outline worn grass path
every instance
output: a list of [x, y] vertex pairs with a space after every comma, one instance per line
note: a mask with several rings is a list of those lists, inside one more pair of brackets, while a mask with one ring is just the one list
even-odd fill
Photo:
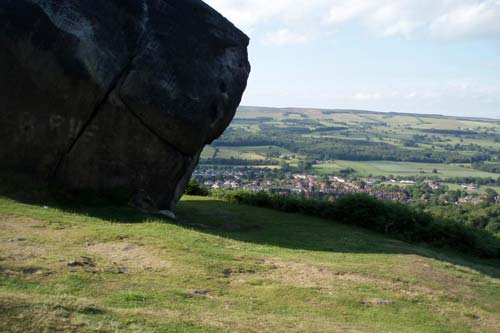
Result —
[[399, 332], [500, 332], [500, 264], [495, 261], [482, 261], [422, 246], [411, 245], [356, 228], [331, 223], [318, 219], [244, 206], [233, 206], [212, 199], [185, 197], [179, 207], [179, 220], [176, 224], [120, 207], [82, 207], [46, 208], [0, 198], [0, 332]]

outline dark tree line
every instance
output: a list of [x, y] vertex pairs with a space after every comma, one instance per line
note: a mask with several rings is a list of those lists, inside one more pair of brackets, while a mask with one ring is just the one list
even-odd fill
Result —
[[488, 160], [492, 157], [486, 153], [467, 154], [452, 150], [447, 151], [427, 149], [410, 149], [383, 142], [377, 142], [366, 140], [342, 139], [326, 137], [319, 138], [311, 137], [306, 137], [299, 135], [311, 130], [304, 128], [280, 128], [264, 125], [262, 132], [258, 134], [243, 130], [230, 129], [218, 140], [214, 143], [215, 147], [227, 146], [232, 147], [273, 145], [287, 149], [297, 154], [304, 155], [315, 160], [332, 160], [337, 159], [358, 161], [379, 160], [430, 163], [474, 163]]

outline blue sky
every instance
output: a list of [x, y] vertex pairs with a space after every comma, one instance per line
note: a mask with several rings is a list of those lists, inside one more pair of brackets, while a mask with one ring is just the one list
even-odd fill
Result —
[[296, 107], [346, 108], [500, 118], [500, 0], [260, 0], [206, 0], [251, 37], [250, 55], [252, 74], [242, 104], [263, 106]]

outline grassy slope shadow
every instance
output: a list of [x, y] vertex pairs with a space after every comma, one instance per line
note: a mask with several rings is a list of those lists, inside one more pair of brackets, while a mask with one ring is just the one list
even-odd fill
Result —
[[49, 193], [44, 184], [26, 181], [26, 177], [22, 179], [2, 176], [0, 180], [0, 195], [26, 204], [45, 205], [71, 213], [93, 217], [115, 223], [141, 223], [160, 220], [187, 228], [244, 242], [269, 245], [285, 248], [300, 250], [347, 253], [413, 254], [435, 259], [470, 268], [494, 278], [500, 278], [500, 261], [481, 259], [456, 253], [450, 250], [433, 248], [422, 244], [411, 244], [357, 227], [337, 223], [317, 218], [279, 212], [268, 209], [239, 205], [233, 205], [214, 199], [199, 197], [188, 197], [178, 204], [178, 221], [171, 221], [155, 215], [145, 214], [119, 203], [111, 201], [109, 197], [88, 196], [75, 198]]
[[[491, 277], [500, 278], [500, 261], [491, 259], [481, 259], [457, 253], [448, 249], [438, 249], [422, 244], [411, 244], [354, 226], [345, 225], [318, 218], [304, 216], [299, 214], [291, 214], [274, 211], [269, 209], [240, 205], [232, 205], [216, 200], [201, 198], [190, 197], [179, 203], [178, 214], [178, 223], [190, 227], [194, 227], [204, 232], [244, 242], [269, 245], [299, 250], [333, 252], [342, 253], [411, 254], [427, 257], [474, 269]], [[225, 228], [227, 224], [231, 225], [236, 224], [240, 226], [241, 230], [229, 231]], [[202, 226], [198, 225], [200, 221], [204, 221]]]

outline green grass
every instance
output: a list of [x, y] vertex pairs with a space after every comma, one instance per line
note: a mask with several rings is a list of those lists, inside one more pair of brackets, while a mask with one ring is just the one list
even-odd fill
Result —
[[279, 153], [285, 155], [291, 155], [295, 154], [286, 149], [281, 147], [273, 146], [245, 146], [243, 147], [231, 147], [231, 149], [244, 152], [250, 152], [266, 154], [267, 153]]
[[[478, 191], [480, 193], [485, 193], [486, 189], [492, 189], [500, 193], [500, 187], [498, 186], [481, 186]], [[444, 185], [448, 186], [449, 189], [454, 190], [463, 190], [463, 189], [462, 185], [449, 183], [445, 183]]]
[[201, 159], [209, 159], [213, 157], [216, 149], [209, 145], [207, 145], [203, 150], [201, 155]]
[[230, 159], [232, 158], [244, 160], [262, 160], [266, 159], [264, 154], [260, 154], [252, 151], [245, 151], [241, 149], [230, 147], [232, 148], [222, 147], [224, 148], [219, 148], [218, 152], [215, 154], [215, 158], [222, 159]]
[[351, 168], [357, 171], [361, 175], [387, 176], [391, 175], [398, 176], [416, 176], [424, 174], [433, 175], [433, 168], [438, 170], [437, 176], [442, 178], [457, 177], [490, 177], [496, 179], [500, 175], [472, 169], [471, 167], [450, 164], [428, 163], [399, 162], [389, 161], [345, 161], [339, 160], [332, 163], [319, 164], [314, 167], [319, 172], [323, 174], [328, 174], [333, 172], [337, 172], [342, 169]]
[[[177, 223], [138, 213], [126, 207], [82, 206], [51, 208], [0, 198], [0, 332], [17, 332], [287, 332], [497, 332], [500, 325], [500, 264], [496, 261], [479, 260], [422, 246], [411, 245], [363, 230], [318, 219], [244, 206], [230, 205], [210, 198], [185, 197], [179, 205]], [[240, 224], [242, 230], [224, 233], [219, 227], [227, 223]], [[67, 267], [69, 261], [85, 261], [90, 259], [94, 266]]]
[[[297, 155], [284, 148], [279, 147], [275, 146], [245, 146], [241, 147], [218, 147], [218, 152], [215, 156], [215, 158], [226, 159], [232, 158], [246, 160], [261, 160], [265, 159], [267, 154], [273, 153], [291, 156], [292, 155]], [[214, 150], [213, 148], [207, 150], [205, 158], [212, 157]], [[211, 153], [212, 155], [206, 156]]]

